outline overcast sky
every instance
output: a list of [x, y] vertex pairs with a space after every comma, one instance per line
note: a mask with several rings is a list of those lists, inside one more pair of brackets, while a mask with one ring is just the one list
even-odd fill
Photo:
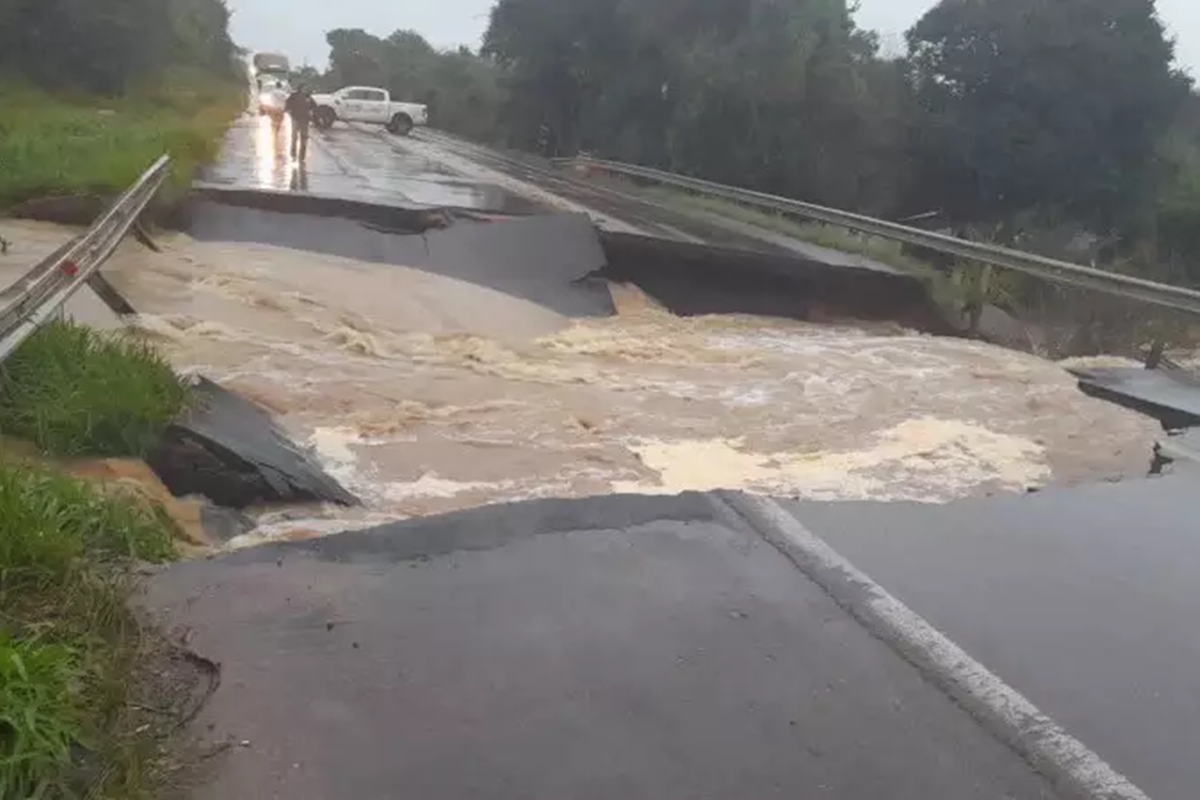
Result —
[[[437, 46], [447, 47], [462, 44], [478, 46], [494, 0], [406, 0], [382, 4], [375, 0], [226, 0], [234, 13], [233, 32], [238, 43], [253, 50], [281, 50], [296, 62], [324, 66], [328, 53], [324, 40], [325, 31], [339, 27], [362, 28], [378, 35], [385, 35], [399, 28], [416, 29]], [[859, 25], [882, 33], [885, 47], [896, 49], [902, 46], [902, 34], [935, 0], [860, 0]], [[1200, 78], [1200, 0], [1156, 0], [1160, 13], [1178, 42], [1177, 51], [1181, 62]]]

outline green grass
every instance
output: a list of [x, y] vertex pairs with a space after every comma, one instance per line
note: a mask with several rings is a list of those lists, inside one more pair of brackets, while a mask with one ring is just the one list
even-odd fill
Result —
[[56, 322], [41, 329], [0, 365], [0, 434], [32, 441], [45, 453], [61, 456], [142, 457], [156, 446], [165, 427], [185, 409], [189, 391], [164, 358], [150, 345], [129, 334], [103, 334], [77, 324]]
[[245, 104], [236, 87], [199, 76], [176, 73], [155, 86], [145, 88], [128, 97], [110, 99], [51, 95], [25, 86], [0, 84], [0, 210], [26, 200], [50, 196], [80, 194], [112, 195], [126, 188], [163, 153], [171, 153], [174, 164], [169, 193], [188, 185], [198, 167], [214, 158], [226, 128]]
[[813, 222], [804, 221], [789, 215], [762, 210], [723, 199], [696, 195], [668, 187], [654, 186], [641, 189], [644, 194], [657, 201], [685, 210], [694, 210], [774, 231], [796, 239], [843, 252], [859, 255], [923, 276], [932, 270], [929, 265], [905, 253], [901, 243], [857, 233], [844, 228]]
[[0, 631], [0, 797], [24, 798], [45, 795], [65, 766], [70, 765], [71, 746], [83, 737], [83, 715], [75, 688], [84, 677], [77, 651], [64, 645], [42, 643], [35, 640], [17, 640]]
[[846, 253], [860, 255], [905, 271], [923, 280], [928, 285], [931, 297], [950, 319], [957, 318], [966, 302], [979, 300], [1012, 310], [1020, 305], [1018, 297], [1026, 277], [1012, 271], [994, 270], [986, 289], [979, 285], [984, 265], [960, 258], [954, 274], [948, 275], [929, 264], [906, 253], [900, 242], [870, 236], [836, 226], [806, 221], [790, 215], [754, 208], [720, 198], [697, 195], [669, 187], [651, 186], [640, 190], [656, 201], [684, 210], [695, 210], [711, 216], [719, 216], [780, 233], [798, 240]]
[[130, 499], [106, 495], [100, 489], [23, 464], [0, 460], [0, 798], [140, 797], [146, 784], [147, 753], [155, 744], [139, 740], [138, 730], [128, 723], [134, 672], [142, 636], [126, 605], [131, 585], [122, 566], [133, 560], [160, 562], [174, 558], [173, 525], [166, 517]]

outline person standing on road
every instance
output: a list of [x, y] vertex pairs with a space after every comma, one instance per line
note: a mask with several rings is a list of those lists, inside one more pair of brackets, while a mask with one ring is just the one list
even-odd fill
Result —
[[299, 85], [295, 91], [290, 94], [285, 103], [285, 111], [291, 117], [292, 127], [292, 133], [290, 153], [292, 158], [298, 160], [303, 163], [306, 159], [310, 124], [315, 111], [315, 103], [306, 85]]

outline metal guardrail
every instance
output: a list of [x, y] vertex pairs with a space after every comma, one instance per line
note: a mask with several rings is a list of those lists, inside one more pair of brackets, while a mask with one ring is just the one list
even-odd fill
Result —
[[42, 261], [10, 286], [0, 292], [0, 362], [6, 358], [40, 327], [53, 318], [70, 298], [86, 283], [90, 281], [105, 261], [109, 258], [166, 179], [170, 162], [170, 157], [165, 155], [157, 161], [127, 190], [113, 202], [88, 230]]
[[1179, 287], [1005, 248], [965, 240], [896, 223], [755, 191], [734, 187], [645, 167], [583, 156], [568, 159], [557, 159], [556, 163], [581, 165], [604, 171], [643, 179], [776, 212], [782, 212], [943, 253], [1029, 274], [1059, 284], [1084, 288], [1200, 315], [1200, 291]]

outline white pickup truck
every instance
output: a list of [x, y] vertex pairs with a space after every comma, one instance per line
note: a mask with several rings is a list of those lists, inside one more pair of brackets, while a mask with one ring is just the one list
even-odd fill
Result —
[[414, 127], [427, 124], [427, 107], [421, 104], [392, 101], [388, 91], [374, 87], [347, 87], [331, 94], [314, 94], [313, 99], [317, 107], [315, 112], [314, 121], [319, 128], [327, 129], [337, 121], [383, 124], [389, 132], [400, 135], [408, 135]]

